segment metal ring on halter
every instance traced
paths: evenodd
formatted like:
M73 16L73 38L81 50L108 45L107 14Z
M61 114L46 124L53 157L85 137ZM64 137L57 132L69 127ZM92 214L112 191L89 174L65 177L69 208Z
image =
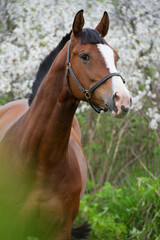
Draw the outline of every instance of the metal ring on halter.
M89 93L89 90L85 90L84 94L86 98L86 99L90 99L91 97L91 93Z

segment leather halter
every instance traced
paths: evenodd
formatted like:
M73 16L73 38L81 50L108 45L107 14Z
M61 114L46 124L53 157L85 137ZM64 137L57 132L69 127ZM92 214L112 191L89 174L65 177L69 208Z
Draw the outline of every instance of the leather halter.
M90 101L91 95L91 93L103 83L107 81L109 79L114 76L118 76L121 77L122 80L125 84L125 81L123 77L118 73L112 73L108 75L103 78L92 87L88 90L85 89L78 80L73 71L72 66L71 68L70 57L70 50L71 40L69 40L67 54L67 64L66 73L67 85L70 92L74 97L76 97L72 91L69 82L69 72L70 72L74 80L79 88L83 93L85 96L86 100L97 113L99 113L103 110L105 112L107 112L109 110L97 105Z

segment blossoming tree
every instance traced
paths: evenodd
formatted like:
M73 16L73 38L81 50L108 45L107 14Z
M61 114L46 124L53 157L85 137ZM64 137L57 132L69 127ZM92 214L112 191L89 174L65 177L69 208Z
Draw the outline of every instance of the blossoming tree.
M111 25L107 41L111 43L119 52L120 58L118 67L122 75L125 76L127 83L132 90L133 100L133 110L138 111L145 107L145 113L149 120L150 128L157 129L160 122L160 118L158 102L160 98L159 94L160 84L159 80L160 74L160 21L159 14L160 8L158 0L148 1L149 0L140 1L110 0L106 1L94 0L86 0L78 2L74 0L44 0L46 1L33 0L23 1L25 0L14 1L2 0L0 3L0 95L1 100L6 94L10 100L27 97L35 77L36 72L41 61L57 44L64 35L70 31L74 14L82 7L85 11L86 26L90 27L94 27L99 20L104 10L108 11L111 21Z

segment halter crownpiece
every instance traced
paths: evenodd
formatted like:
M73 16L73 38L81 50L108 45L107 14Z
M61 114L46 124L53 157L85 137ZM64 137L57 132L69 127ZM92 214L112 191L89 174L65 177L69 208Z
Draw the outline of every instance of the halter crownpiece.
M92 87L88 90L85 89L78 80L73 71L72 66L71 68L70 57L70 50L71 40L69 40L67 52L67 64L66 73L67 85L70 92L74 97L76 97L72 91L69 82L69 72L70 72L74 80L79 88L83 93L86 99L86 100L97 113L99 113L103 110L105 112L109 111L108 110L91 102L90 100L92 92L97 88L103 83L107 81L109 79L114 76L118 76L121 77L122 80L125 84L125 81L123 77L118 73L112 73L108 75L103 78Z

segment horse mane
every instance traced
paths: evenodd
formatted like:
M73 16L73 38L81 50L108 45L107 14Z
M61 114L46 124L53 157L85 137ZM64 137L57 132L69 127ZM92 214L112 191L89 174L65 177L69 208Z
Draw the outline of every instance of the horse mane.
M59 52L63 49L64 46L70 38L72 31L71 31L64 37L63 37L59 44L47 55L41 63L37 72L35 81L33 83L32 88L32 92L29 97L28 101L29 105L30 106L40 86L48 72L51 66ZM84 44L96 44L100 43L103 44L104 42L103 38L102 38L97 30L95 30L87 28L83 28L82 32L79 37L81 38L81 43Z
M32 88L32 92L29 97L28 101L29 105L30 106L41 84L49 70L56 57L58 54L63 48L66 43L70 38L70 36L72 31L70 31L70 33L66 34L66 36L62 38L62 39L58 45L48 54L40 64L38 71L36 75L36 78L34 82L33 83Z

